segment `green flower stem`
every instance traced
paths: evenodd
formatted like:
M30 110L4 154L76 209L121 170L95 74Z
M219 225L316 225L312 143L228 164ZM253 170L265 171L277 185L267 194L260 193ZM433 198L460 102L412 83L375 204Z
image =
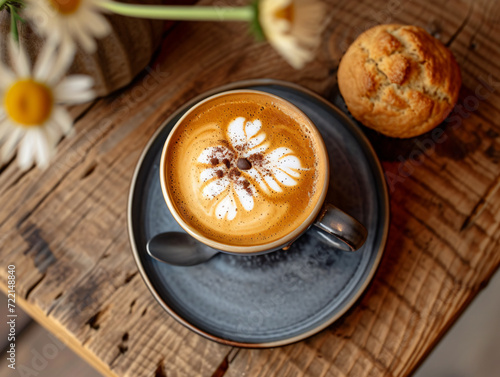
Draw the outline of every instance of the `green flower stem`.
M10 11L11 17L11 35L14 40L18 43L19 43L19 38L18 21L24 23L24 21L19 15L17 12L17 8L11 3L6 4Z
M255 18L255 10L253 6L233 7L209 6L189 6L147 5L118 3L113 1L106 1L98 4L103 8L117 14L133 17L154 19L175 20L212 21L253 21Z
M23 1L24 0L0 0L0 10L2 10L7 4L7 6L11 5L17 8L20 8L24 6Z

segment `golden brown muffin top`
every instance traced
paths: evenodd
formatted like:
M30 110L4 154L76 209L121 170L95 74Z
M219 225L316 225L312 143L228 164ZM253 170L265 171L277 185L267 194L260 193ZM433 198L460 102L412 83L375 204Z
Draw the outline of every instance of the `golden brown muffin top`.
M366 31L351 45L342 60L338 71L339 87L347 105L353 116L368 126L392 137L412 137L428 131L444 120L457 101L461 81L459 68L451 52L442 44L423 29L415 26L393 25L380 25Z

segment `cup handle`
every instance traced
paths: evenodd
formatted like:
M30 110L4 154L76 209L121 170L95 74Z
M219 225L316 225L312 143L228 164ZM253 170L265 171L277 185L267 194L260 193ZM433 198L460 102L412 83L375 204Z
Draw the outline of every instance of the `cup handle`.
M355 251L362 247L367 237L367 231L365 227L355 219L331 204L326 204L323 208L320 214L313 225L317 228L316 233L320 236L321 240L329 245L345 251Z

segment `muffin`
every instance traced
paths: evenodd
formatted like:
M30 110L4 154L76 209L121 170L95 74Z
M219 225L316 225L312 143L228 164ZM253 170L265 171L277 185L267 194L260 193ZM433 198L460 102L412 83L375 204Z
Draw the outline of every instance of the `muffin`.
M365 125L391 137L408 138L420 135L430 130L442 122L453 108L457 100L461 83L460 70L452 54L446 47L420 27L400 25L379 25L361 34L348 49L341 61L338 72L338 82L339 88L349 110L354 117Z

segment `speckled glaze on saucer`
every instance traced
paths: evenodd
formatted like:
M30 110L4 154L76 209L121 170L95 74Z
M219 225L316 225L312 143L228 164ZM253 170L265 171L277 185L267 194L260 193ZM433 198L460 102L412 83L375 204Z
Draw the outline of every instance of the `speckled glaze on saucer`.
M312 92L293 84L274 80L263 79L235 83L217 88L194 99L171 116L151 139L139 161L131 186L128 211L129 233L134 257L143 278L153 295L164 309L185 326L210 339L235 346L259 348L281 346L309 337L331 324L350 308L365 289L376 271L385 246L389 223L388 197L383 172L373 150L361 131L339 110ZM190 267L171 266L155 260L148 255L145 247L148 240L156 234L168 231L183 231L170 214L161 192L158 172L162 147L172 127L184 112L193 104L213 94L234 89L255 89L278 95L299 107L314 123L322 135L327 146L330 160L330 187L326 199L361 221L368 230L368 240L359 251L352 253L331 249L318 241L311 230L296 241L288 251L279 251L263 255L247 256L220 254L206 263Z

